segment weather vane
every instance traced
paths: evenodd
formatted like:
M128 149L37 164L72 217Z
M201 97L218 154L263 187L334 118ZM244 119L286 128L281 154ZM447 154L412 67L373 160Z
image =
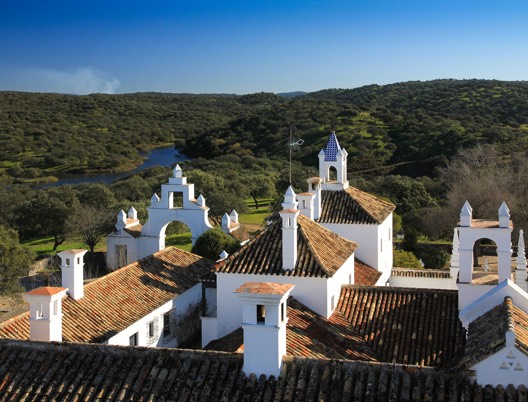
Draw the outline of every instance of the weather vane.
M289 141L288 145L289 149L289 183L291 186L292 182L292 152L300 150L300 146L305 142L301 138L297 138L293 137L293 133L292 129L290 129L289 136Z

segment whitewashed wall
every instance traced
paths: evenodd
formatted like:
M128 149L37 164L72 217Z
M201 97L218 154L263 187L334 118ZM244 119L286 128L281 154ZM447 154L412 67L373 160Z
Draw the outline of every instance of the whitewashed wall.
M509 345L475 365L471 369L476 371L477 375L476 378L478 383L483 386L490 384L493 386L502 385L505 387L512 383L516 388L520 385L526 385L528 382L528 357L512 345Z
M292 296L318 313L327 317L328 307L329 304L328 299L327 278L308 278L284 276L244 274L217 273L217 299L218 337L222 337L227 334L240 327L242 322L242 308L239 300L233 292L245 282L271 282L292 284L296 285L292 292Z
M137 332L138 336L138 346L163 347L174 347L178 346L175 338L166 343L163 338L163 315L174 308L175 315L171 318L176 320L176 316L187 312L189 304L195 304L201 302L201 283L198 283L187 291L161 306L134 323L129 327L110 338L107 343L113 345L121 345L128 346L130 337ZM158 321L158 332L154 341L150 344L147 333L147 324L156 318Z
M384 282L390 277L393 261L393 253L392 212L389 217L381 224L374 224L370 225L366 224L332 224L324 223L323 226L345 238L356 242L359 246L355 253L356 258L375 268L382 273Z
M389 280L390 287L406 287L415 288L434 289L438 289L457 290L456 279L450 278L436 278L414 277L396 276L392 275Z

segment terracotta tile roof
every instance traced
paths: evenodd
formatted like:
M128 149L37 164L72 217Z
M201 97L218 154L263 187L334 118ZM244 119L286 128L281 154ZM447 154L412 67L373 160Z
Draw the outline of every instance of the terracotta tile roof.
M314 359L285 357L282 371L278 378L243 374L243 357L238 354L171 349L119 347L106 345L31 342L25 341L0 340L0 399L17 401L38 400L113 400L118 402L127 400L236 401L339 401L344 400L419 401L487 401L526 400L526 387L483 387L469 379L469 372L462 370L441 370L421 367L357 362L344 360Z
M252 237L251 236L246 228L242 225L238 225L238 229L232 231L228 234L240 242L243 242L250 239Z
M361 285L374 286L377 282L380 276L381 276L381 272L378 271L374 268L355 258L354 279L354 285Z
M28 292L27 293L27 294L32 295L49 296L57 294L66 290L67 290L67 288L57 287L51 287L47 286L45 287L40 287Z
M137 238L141 235L142 229L142 225L138 223L138 224L133 226L127 227L123 229L126 233L130 234L132 237Z
M295 286L291 284L281 284L273 282L246 282L234 291L234 293L244 293L259 294L280 295L284 295Z
M339 191L325 190L320 191L322 195L321 204L321 215L317 222L321 223L352 224L378 224L383 222L395 208L394 204L380 199L374 196L352 187L348 187L347 189Z
M391 272L391 276L404 277L431 278L446 279L451 278L450 271L444 270L422 269L395 268L393 268Z
M390 363L413 364L432 366L452 366L464 351L465 332L458 317L458 291L380 287L343 286L337 309L348 320L350 324L366 341L381 361Z
M472 219L471 222L471 227L478 228L498 228L499 226L499 221L490 220L482 219ZM513 224L511 220L508 226L513 227Z
M459 365L469 368L475 364L500 350L506 346L506 333L509 329L515 333L515 345L519 350L528 355L528 316L525 312L513 305L511 298L507 297L504 302L498 305L473 321L469 325L465 354Z
M142 260L119 269L86 285L84 289L84 297L78 301L66 296L62 303L63 321L63 340L70 342L103 342L124 329L147 314L198 283L200 278L212 268L213 263L203 258L176 248L169 247ZM0 325L0 338L29 339L29 313L26 312Z
M367 344L349 325L348 321L340 314L335 314L328 320L313 311L292 297L289 297L287 311L288 321L286 334L287 338L287 355L291 356L315 358L349 359L367 361L377 361L377 357ZM206 350L214 350L228 352L244 352L243 328L239 328L228 335L211 342L206 346Z
M357 247L356 243L343 238L302 215L298 215L298 259L295 267L292 271L282 270L282 237L281 220L275 215L271 224L262 232L250 241L239 251L217 265L218 272L257 274L268 274L288 276L332 277L337 270L350 257Z

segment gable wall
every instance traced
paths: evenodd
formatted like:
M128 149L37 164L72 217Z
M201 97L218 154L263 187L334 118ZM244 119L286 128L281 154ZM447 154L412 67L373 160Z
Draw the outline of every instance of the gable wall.
M375 268L382 273L382 278L380 278L383 283L389 278L393 263L392 220L392 212L382 224L341 224L321 223L321 225L341 236L349 240L355 241L359 246L355 252L356 258ZM383 245L381 252L381 241Z
M501 385L505 387L511 383L516 387L522 384L526 386L528 377L528 357L513 346L506 346L506 347L470 368L476 371L477 375L477 382L481 385L491 384L493 386Z

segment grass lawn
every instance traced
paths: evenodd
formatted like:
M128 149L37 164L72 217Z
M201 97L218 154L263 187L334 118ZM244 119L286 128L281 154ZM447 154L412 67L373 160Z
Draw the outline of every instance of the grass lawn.
M192 247L191 238L192 237L191 232L186 232L184 233L175 234L166 236L165 241L166 247L170 246L174 246L185 251L190 252Z
M31 248L35 253L39 255L48 254L54 254L61 251L71 249L89 249L80 239L67 239L63 244L59 245L55 253L53 250L54 241L52 237L47 238L39 239L30 241L23 244ZM106 247L106 239L103 239L96 248L96 250L102 247Z

